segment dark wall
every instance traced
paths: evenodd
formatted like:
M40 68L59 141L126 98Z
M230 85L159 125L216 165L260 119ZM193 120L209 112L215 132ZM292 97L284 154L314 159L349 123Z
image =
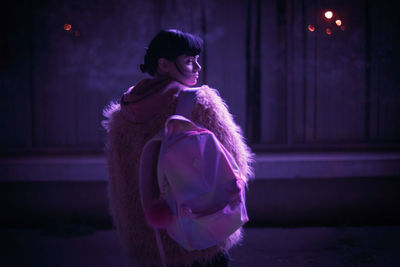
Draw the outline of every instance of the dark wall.
M213 1L209 0L179 1L131 1L125 0L103 1L54 1L26 1L1 6L1 25L2 25L0 53L0 147L2 153L99 152L103 151L104 133L100 125L102 108L111 100L117 100L124 90L145 76L139 70L145 47L153 36L162 28L177 28L200 35L205 39L205 52L201 59L203 66L201 81L219 90L255 149L325 149L331 147L338 149L383 149L398 148L400 139L400 51L399 19L390 1L275 1ZM344 31L323 17L323 12L328 9L334 10L334 19L339 18L343 21ZM65 24L71 24L69 32L63 28ZM308 31L308 25L312 25L316 31ZM330 35L325 33L328 27L332 30Z

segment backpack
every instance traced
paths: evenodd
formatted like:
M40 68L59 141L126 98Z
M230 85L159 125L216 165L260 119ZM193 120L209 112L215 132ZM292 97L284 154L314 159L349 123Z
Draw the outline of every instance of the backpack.
M176 113L167 119L163 129L145 144L140 158L139 181L142 205L146 215L147 222L154 228L158 246L162 260L165 265L165 258L160 237L157 228L163 228L167 231L168 235L188 251L205 249L217 245L226 239L248 221L247 211L245 205L245 190L246 184L234 159L212 132L190 120L190 115L193 110L196 88L184 89L179 95Z

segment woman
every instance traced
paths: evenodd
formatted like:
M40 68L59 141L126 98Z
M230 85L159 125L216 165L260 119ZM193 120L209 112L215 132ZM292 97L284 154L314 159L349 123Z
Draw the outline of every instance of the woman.
M122 242L130 259L138 266L146 266L159 265L160 261L153 230L146 222L140 199L138 180L139 162L141 152L146 142L162 128L167 118L174 114L179 93L185 88L196 85L201 67L198 61L203 42L199 37L176 30L162 30L153 39L148 47L143 63L139 68L145 73L149 73L153 78L143 80L123 94L120 103L111 103L104 111L104 116L109 119L102 123L108 133L106 150L108 161L110 178L109 187L110 212ZM240 129L234 122L232 116L217 91L206 86L202 86L197 90L194 109L191 120L212 131L233 156L237 162L241 172L247 179L253 175L250 165L252 158L252 154L246 145ZM229 249L241 240L241 228L220 244L204 250L187 251L181 247L164 231L160 233L167 260L168 265L217 266L227 266L227 255Z

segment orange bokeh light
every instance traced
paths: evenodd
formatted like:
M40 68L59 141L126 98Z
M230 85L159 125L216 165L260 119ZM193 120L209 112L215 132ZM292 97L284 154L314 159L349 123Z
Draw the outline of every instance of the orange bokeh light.
M72 26L69 24L64 24L64 30L68 31L71 30Z
M327 19L331 19L333 16L333 12L331 11L326 11L324 14Z
M341 26L341 30L344 31L345 30L345 26Z
M308 30L312 32L316 31L315 30L315 27L312 25L308 25Z
M330 28L326 28L326 33L327 35L331 35L332 33L331 29Z
M342 21L341 20L337 20L335 21L336 25L340 27L342 25Z

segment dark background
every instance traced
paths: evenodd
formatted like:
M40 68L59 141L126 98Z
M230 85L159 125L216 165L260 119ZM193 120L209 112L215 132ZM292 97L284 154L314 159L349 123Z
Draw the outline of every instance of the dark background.
M117 100L122 92L145 76L138 70L146 47L153 36L162 28L176 28L203 36L205 43L205 50L200 61L203 67L199 84L204 83L218 89L227 102L238 123L242 126L252 147L258 151L326 150L331 149L398 150L400 138L400 49L399 16L391 1L310 1L237 1L199 1L132 1L124 0L102 1L51 1L25 1L3 6L1 13L0 80L0 117L1 125L0 148L2 154L99 153L103 152L104 132L100 125L102 108L111 100ZM322 16L327 9L334 11L334 17L329 21ZM343 20L344 32L333 21L337 19ZM71 24L70 31L64 30L64 24ZM314 25L315 32L308 31L308 25ZM332 30L331 36L325 33L328 27Z
M197 34L204 38L205 46L200 62L203 66L199 82L218 89L237 121L242 127L248 142L257 154L256 179L250 186L248 204L253 223L277 225L324 224L396 224L400 222L399 211L400 140L400 23L395 1L348 0L278 0L274 1L204 0L153 0L71 1L59 0L33 1L2 2L0 11L0 193L3 216L2 224L10 226L42 226L52 220L61 220L90 223L102 227L110 227L106 195L107 170L104 158L105 131L101 128L102 110L111 100L117 100L126 89L145 77L139 70L146 47L153 36L162 28L176 28ZM333 10L333 20L324 19L325 10ZM336 18L342 21L344 30L335 25ZM70 30L64 30L65 23L72 25ZM316 29L310 32L309 25Z

